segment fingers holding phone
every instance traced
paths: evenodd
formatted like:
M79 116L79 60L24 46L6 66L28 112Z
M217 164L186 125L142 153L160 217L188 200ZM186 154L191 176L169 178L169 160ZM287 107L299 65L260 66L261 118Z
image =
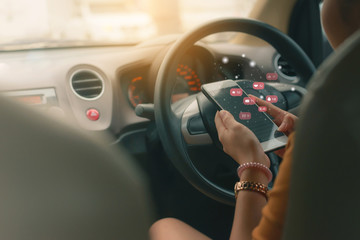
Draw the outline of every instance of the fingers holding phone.
M253 98L255 101L257 105L266 107L266 113L273 117L273 121L278 127L278 131L282 132L288 136L288 135L294 131L296 122L298 118L298 117L277 107L271 103L249 94L249 96Z
M222 111L216 113L215 118L215 124L217 129L220 142L222 143L224 152L231 156L234 160L240 164L247 162L257 162L270 166L269 160L266 156L258 140L252 131L251 131L245 126L234 119L233 115L223 109Z
M248 95L253 98L256 103L260 106L265 106L267 110L266 109L266 113L273 117L273 121L278 127L278 131L282 132L288 136L295 130L295 125L298 118L298 117L277 107L271 103L263 100L255 96L251 95ZM283 157L285 150L284 148L274 151L275 154L281 157Z
M256 136L262 147L264 152L269 152L285 146L288 137L283 133L277 130L278 126L271 120L269 116L265 114L255 102L237 83L232 80L225 80L218 82L210 83L202 85L201 89L205 96L216 106L218 110L226 110L231 115L233 125L239 127L240 125L251 131L254 136Z

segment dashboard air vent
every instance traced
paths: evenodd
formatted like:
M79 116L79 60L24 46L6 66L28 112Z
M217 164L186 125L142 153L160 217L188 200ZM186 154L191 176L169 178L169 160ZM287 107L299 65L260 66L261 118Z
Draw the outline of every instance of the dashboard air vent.
M104 82L102 78L101 78L99 74L91 70L78 70L72 75L71 80L71 86L74 92L80 97L88 100L92 100L97 98L100 97L103 92L104 86Z
M279 55L278 56L275 60L275 64L277 67L278 71L282 73L286 78L295 78L297 75L295 71L284 58Z

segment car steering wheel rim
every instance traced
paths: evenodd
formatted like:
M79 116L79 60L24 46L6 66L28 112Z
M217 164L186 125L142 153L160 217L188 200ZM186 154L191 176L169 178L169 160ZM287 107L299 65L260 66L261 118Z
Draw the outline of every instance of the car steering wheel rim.
M233 192L223 188L208 180L194 165L187 151L187 143L185 143L181 130L181 121L184 111L174 112L171 106L171 95L176 79L171 77L173 73L172 72L185 52L198 41L211 34L223 32L240 32L252 35L261 39L267 42L271 45L285 58L298 74L300 78L299 85L305 86L305 80L310 79L315 70L315 68L311 61L299 46L289 37L277 29L267 24L258 21L247 19L225 19L212 22L204 25L186 34L175 42L166 55L160 67L156 81L154 99L154 106L156 126L164 149L170 159L174 165L185 178L194 186L203 193L216 200L230 205L234 205L234 196Z

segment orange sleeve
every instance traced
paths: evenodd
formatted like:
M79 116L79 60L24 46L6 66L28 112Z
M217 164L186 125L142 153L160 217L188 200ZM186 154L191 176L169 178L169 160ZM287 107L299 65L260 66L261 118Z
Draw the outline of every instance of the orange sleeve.
M282 163L281 163L277 177L274 183L274 187L269 193L269 199L267 205L263 208L262 213L262 217L259 224L252 233L252 238L255 240L280 240L282 236L284 223L286 214L289 190L290 180L290 171L292 159L292 155L294 143L294 132L289 137Z

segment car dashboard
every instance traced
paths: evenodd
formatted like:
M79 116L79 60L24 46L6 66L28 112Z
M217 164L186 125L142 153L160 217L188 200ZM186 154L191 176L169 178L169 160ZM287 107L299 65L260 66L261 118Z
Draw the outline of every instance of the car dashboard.
M85 130L109 132L117 139L113 142L121 142L126 145L144 137L146 126L152 121L135 115L135 108L138 104L153 103L157 73L166 53L178 37L172 36L149 41L135 46L110 46L40 49L0 52L0 90L2 94L29 105L53 116L70 122ZM173 88L172 99L173 103L201 91L201 85L207 83L225 79L245 79L266 82L280 82L297 84L298 79L293 70L272 46L247 46L230 43L213 43L199 42L191 48L181 59L174 70L174 76L177 82ZM139 147L129 147L129 151L140 152Z

